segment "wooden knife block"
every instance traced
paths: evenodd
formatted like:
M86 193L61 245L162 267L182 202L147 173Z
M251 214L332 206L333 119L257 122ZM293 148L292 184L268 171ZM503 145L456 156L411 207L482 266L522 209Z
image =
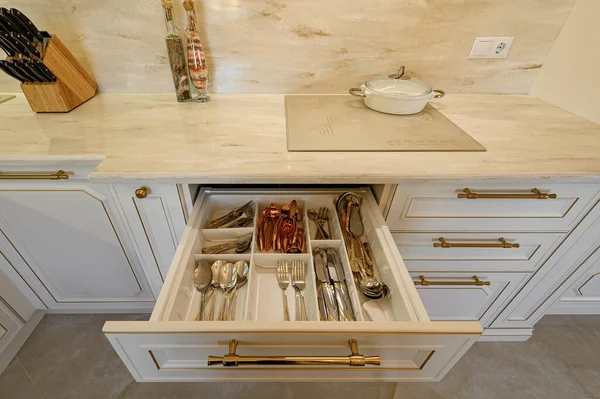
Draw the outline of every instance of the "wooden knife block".
M81 65L68 49L56 35L52 35L44 53L42 60L45 65L56 77L58 81L51 83L21 83L21 88L32 110L39 113L50 112L68 112L95 96L97 89L97 83Z

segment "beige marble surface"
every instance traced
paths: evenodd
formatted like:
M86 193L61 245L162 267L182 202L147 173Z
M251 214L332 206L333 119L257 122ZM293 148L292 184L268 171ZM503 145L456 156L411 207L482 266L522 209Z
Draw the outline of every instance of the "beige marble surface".
M530 96L512 95L453 94L432 102L434 106L465 131L487 148L487 152L469 153L287 153L283 95L215 95L209 104L178 104L167 94L101 94L69 114L35 114L30 111L22 95L0 106L0 164L34 156L88 155L95 154L107 157L90 176L97 179L164 179L212 183L392 183L406 178L517 177L600 176L600 126Z
M396 70L400 64L406 64L412 73L449 92L527 93L576 0L348 0L338 1L304 0L197 0L201 25L201 35L209 61L213 93L310 93L327 92L342 93L371 77ZM165 29L159 0L101 0L11 0L9 6L21 9L41 28L58 35L82 63L97 78L101 92L168 92L173 91L164 39ZM485 60L467 60L475 36L515 36L515 41L507 59ZM0 91L19 91L18 84L2 73L0 77ZM179 26L183 27L181 0L176 0Z

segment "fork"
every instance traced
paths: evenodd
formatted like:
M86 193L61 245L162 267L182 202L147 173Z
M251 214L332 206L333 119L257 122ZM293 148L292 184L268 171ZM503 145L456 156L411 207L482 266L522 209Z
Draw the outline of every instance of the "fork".
M305 280L305 265L303 261L294 261L292 265L292 284L295 290L296 306L295 319L298 321L305 321L307 320L305 303L303 291L306 285Z
M277 271L277 278L279 286L282 290L283 298L283 302L284 320L289 322L290 318L289 315L288 302L286 290L290 283L290 279L287 262L278 262Z
M330 239L329 222L329 209L326 207L321 207L319 210L317 220L318 225L322 235L324 236L324 239ZM327 230L324 228L326 222L327 224Z

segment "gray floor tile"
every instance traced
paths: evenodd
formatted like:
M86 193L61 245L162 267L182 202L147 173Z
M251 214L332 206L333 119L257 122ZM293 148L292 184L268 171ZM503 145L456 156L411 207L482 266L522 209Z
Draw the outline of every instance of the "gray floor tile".
M119 394L116 399L177 399L208 398L215 399L220 398L261 399L292 399L290 391L286 385L282 383L180 383L176 384L168 383L143 383L139 384L134 382L128 385L126 389Z
M354 383L350 382L312 383L289 383L288 385L292 393L294 399L315 399L319 398L336 399L393 399L396 383L374 383L364 382Z
M36 388L22 366L18 358L15 357L0 377L0 398L21 399L37 399L41 398L41 394Z
M132 381L132 377L102 333L102 326L106 320L125 320L136 319L147 320L149 315L47 315L20 350L17 356L34 383L47 399L105 399L114 397Z

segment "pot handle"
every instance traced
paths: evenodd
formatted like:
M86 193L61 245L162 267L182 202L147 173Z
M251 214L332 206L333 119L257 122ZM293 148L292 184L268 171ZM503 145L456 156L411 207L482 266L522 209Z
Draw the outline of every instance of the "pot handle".
M433 98L441 98L445 96L445 91L441 89L433 89L432 91L440 94L436 94Z
M349 90L349 94L353 95L351 96L361 97L365 97L367 96L363 93L362 92L361 88L350 88Z

